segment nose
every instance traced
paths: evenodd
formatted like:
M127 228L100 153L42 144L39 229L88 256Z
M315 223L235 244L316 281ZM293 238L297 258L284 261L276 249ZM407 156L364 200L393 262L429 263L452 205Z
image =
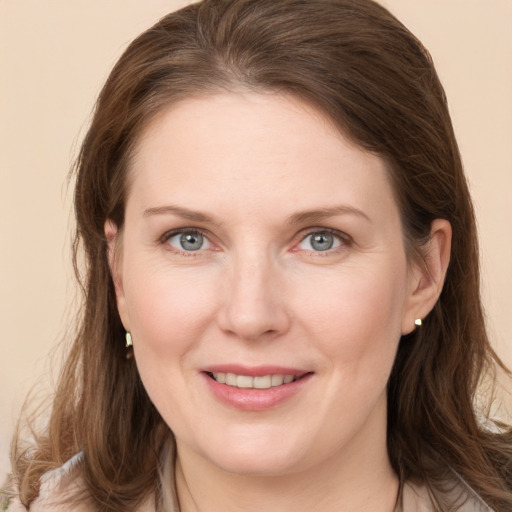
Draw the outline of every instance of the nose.
M253 257L251 258L238 258L225 288L225 299L218 315L219 326L225 332L244 340L272 339L286 332L290 325L290 316L287 309L286 292L282 273L275 262L263 257Z

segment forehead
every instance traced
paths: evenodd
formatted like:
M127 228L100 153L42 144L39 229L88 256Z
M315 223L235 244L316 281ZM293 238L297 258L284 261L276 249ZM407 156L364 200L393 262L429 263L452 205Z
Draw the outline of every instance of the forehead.
M355 207L376 210L378 205L385 209L396 209L385 163L381 158L363 150L342 134L326 116L298 99L286 95L251 93L226 93L192 98L177 102L158 114L143 131L133 156L130 168L132 186L128 197L135 196L141 207L150 203L154 205L177 201L195 201L207 208L221 209L228 204L231 210L269 203L276 213L285 213L295 205L305 208L327 207L342 202Z

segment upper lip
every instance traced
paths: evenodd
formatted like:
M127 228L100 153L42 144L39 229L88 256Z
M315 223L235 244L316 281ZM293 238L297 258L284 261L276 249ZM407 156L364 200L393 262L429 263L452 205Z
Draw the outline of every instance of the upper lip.
M202 371L208 373L230 373L238 375L257 377L269 375L292 375L296 377L299 377L311 372L307 370L290 367L271 365L248 366L239 364L221 364L211 365L201 369Z

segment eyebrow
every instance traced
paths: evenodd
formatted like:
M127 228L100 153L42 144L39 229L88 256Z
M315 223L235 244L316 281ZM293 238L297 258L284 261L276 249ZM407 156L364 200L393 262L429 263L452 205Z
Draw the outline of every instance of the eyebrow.
M308 223L314 223L332 217L349 214L357 216L371 222L370 218L361 210L351 206L342 205L333 207L308 210L293 214L286 219L285 223L292 225ZM220 225L221 223L217 221L212 217L204 213L189 209L172 205L156 207L146 209L143 214L144 217L156 215L164 215L169 214L174 215L196 222L215 225Z
M199 222L209 224L214 224L219 225L220 223L216 221L213 217L201 212L185 208L172 205L168 205L164 206L156 207L146 209L143 213L144 217L156 215L162 215L169 214L178 216L195 222Z
M290 224L294 225L296 224L313 223L332 217L349 214L357 216L371 222L370 218L363 211L351 206L343 205L340 206L309 210L296 213L290 216L287 221Z

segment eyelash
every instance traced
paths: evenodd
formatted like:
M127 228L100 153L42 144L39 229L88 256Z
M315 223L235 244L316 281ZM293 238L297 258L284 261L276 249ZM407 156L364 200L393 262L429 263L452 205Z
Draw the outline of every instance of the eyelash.
M320 257L324 257L335 254L344 248L352 244L352 238L344 232L329 228L312 228L297 236L296 235L293 247L295 247L303 242L310 236L317 234L329 234L335 236L341 244L337 247L323 251L316 251L312 250L308 252L312 255ZM191 251L181 250L169 245L169 240L178 235L183 234L200 234L211 243L208 233L198 228L186 227L166 232L159 238L159 243L163 245L167 245L168 249L177 254L187 257L198 257L204 250ZM297 249L293 252L299 252L300 249Z
M202 251L200 250L194 251L190 251L180 250L174 247L169 244L169 240L178 235L183 234L196 234L202 235L205 239L209 241L209 238L207 233L201 229L184 227L186 228L181 228L172 230L165 233L161 236L159 240L160 244L167 246L167 249L176 254L187 257L196 257L200 255Z
M338 239L340 243L339 246L322 251L307 251L312 255L316 257L326 257L331 256L339 252L345 248L351 245L352 241L351 237L345 233L334 229L326 228L314 228L309 230L303 235L300 238L299 242L296 243L295 246L303 242L309 237L316 234L328 234L332 235Z

